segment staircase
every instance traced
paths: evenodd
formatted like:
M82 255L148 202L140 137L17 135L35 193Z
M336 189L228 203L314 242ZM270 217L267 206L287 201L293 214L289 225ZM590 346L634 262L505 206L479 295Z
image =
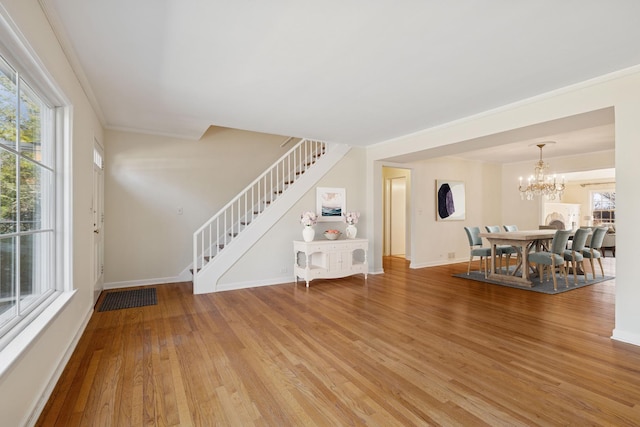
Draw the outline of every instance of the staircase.
M323 142L303 139L293 147L202 226L193 235L193 263L191 267L195 294L208 293L217 291L219 278L254 244L308 191L351 149L345 144L328 144Z

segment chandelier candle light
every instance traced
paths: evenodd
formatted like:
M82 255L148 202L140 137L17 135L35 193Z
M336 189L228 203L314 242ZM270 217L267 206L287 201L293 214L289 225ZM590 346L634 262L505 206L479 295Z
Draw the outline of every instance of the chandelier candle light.
M541 143L536 145L540 150L540 159L536 164L534 174L529 177L526 186L523 186L523 178L519 177L519 188L521 199L533 200L535 196L545 195L550 200L561 199L565 187L564 176L559 183L555 174L552 176L545 176L545 173L550 166L542 160L542 150L546 143Z

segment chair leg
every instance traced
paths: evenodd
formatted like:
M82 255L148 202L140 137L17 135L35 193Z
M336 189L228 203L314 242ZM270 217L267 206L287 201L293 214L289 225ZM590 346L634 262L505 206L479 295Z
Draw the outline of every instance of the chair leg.
M577 285L577 268L578 264L576 260L575 259L575 255L573 255L572 264L574 280L574 286Z
M601 258L597 258L601 269L602 277L604 277L604 273L603 266L601 260ZM595 269L594 271L594 276L595 274ZM594 278L595 280L595 275Z
M557 281L555 272L556 268L555 263L552 258L551 273L552 277L554 286L554 291L557 291Z
M584 280L586 284L588 281L588 275L585 269L584 264L584 260L579 263L580 267L582 270L584 274Z
M568 276L567 269L565 269L564 265L561 265L561 272L564 277L565 285L566 288L568 288Z
M592 279L595 280L595 269L593 259L593 257L589 257L591 258L589 259L592 273Z
M470 275L470 270L473 257L474 256L470 256L469 262L468 264L468 268L467 275Z

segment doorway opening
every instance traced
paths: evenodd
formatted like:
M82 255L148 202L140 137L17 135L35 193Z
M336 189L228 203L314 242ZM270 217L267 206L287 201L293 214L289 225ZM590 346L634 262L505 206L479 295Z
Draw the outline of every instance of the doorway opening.
M382 170L384 186L385 190L384 194L383 247L383 255L410 259L411 255L410 250L410 223L409 219L410 207L410 198L411 170L407 169L390 167L383 167Z

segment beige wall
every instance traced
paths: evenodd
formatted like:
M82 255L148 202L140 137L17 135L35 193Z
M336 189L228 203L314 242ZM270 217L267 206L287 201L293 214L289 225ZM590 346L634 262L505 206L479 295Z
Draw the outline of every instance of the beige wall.
M3 0L1 5L9 14L56 83L73 106L72 134L73 226L72 242L73 258L73 286L77 291L70 301L0 379L0 424L10 426L23 426L35 409L44 402L45 393L54 385L53 381L68 356L74 341L82 331L92 311L93 304L92 273L92 187L93 139L103 140L102 128L56 39L39 5L37 0Z
M412 229L413 241L411 268L417 268L468 260L469 246L463 226L502 225L501 210L501 170L499 165L464 160L450 157L408 163L413 172L412 205L413 224ZM465 187L466 219L462 221L436 221L436 183L437 179L464 181Z
M256 286L267 284L290 282L294 280L293 271L293 251L292 240L302 240L302 227L300 223L300 213L309 210L316 211L316 187L345 188L347 211L361 211L360 221L357 225L358 230L357 237L367 237L366 218L367 218L365 193L361 190L365 187L365 150L361 148L352 148L348 154L326 175L309 191L258 242L221 278L219 283L223 286L233 284L233 287ZM323 238L321 234L328 229L338 229L344 233L346 225L340 221L333 222L320 222L315 226L316 234L316 239Z
M105 155L106 161L105 180L105 284L107 288L178 281L179 274L192 262L192 233L294 145L294 141L280 148L286 137L223 128L211 127L200 140L194 141L125 132L111 131L106 132Z

